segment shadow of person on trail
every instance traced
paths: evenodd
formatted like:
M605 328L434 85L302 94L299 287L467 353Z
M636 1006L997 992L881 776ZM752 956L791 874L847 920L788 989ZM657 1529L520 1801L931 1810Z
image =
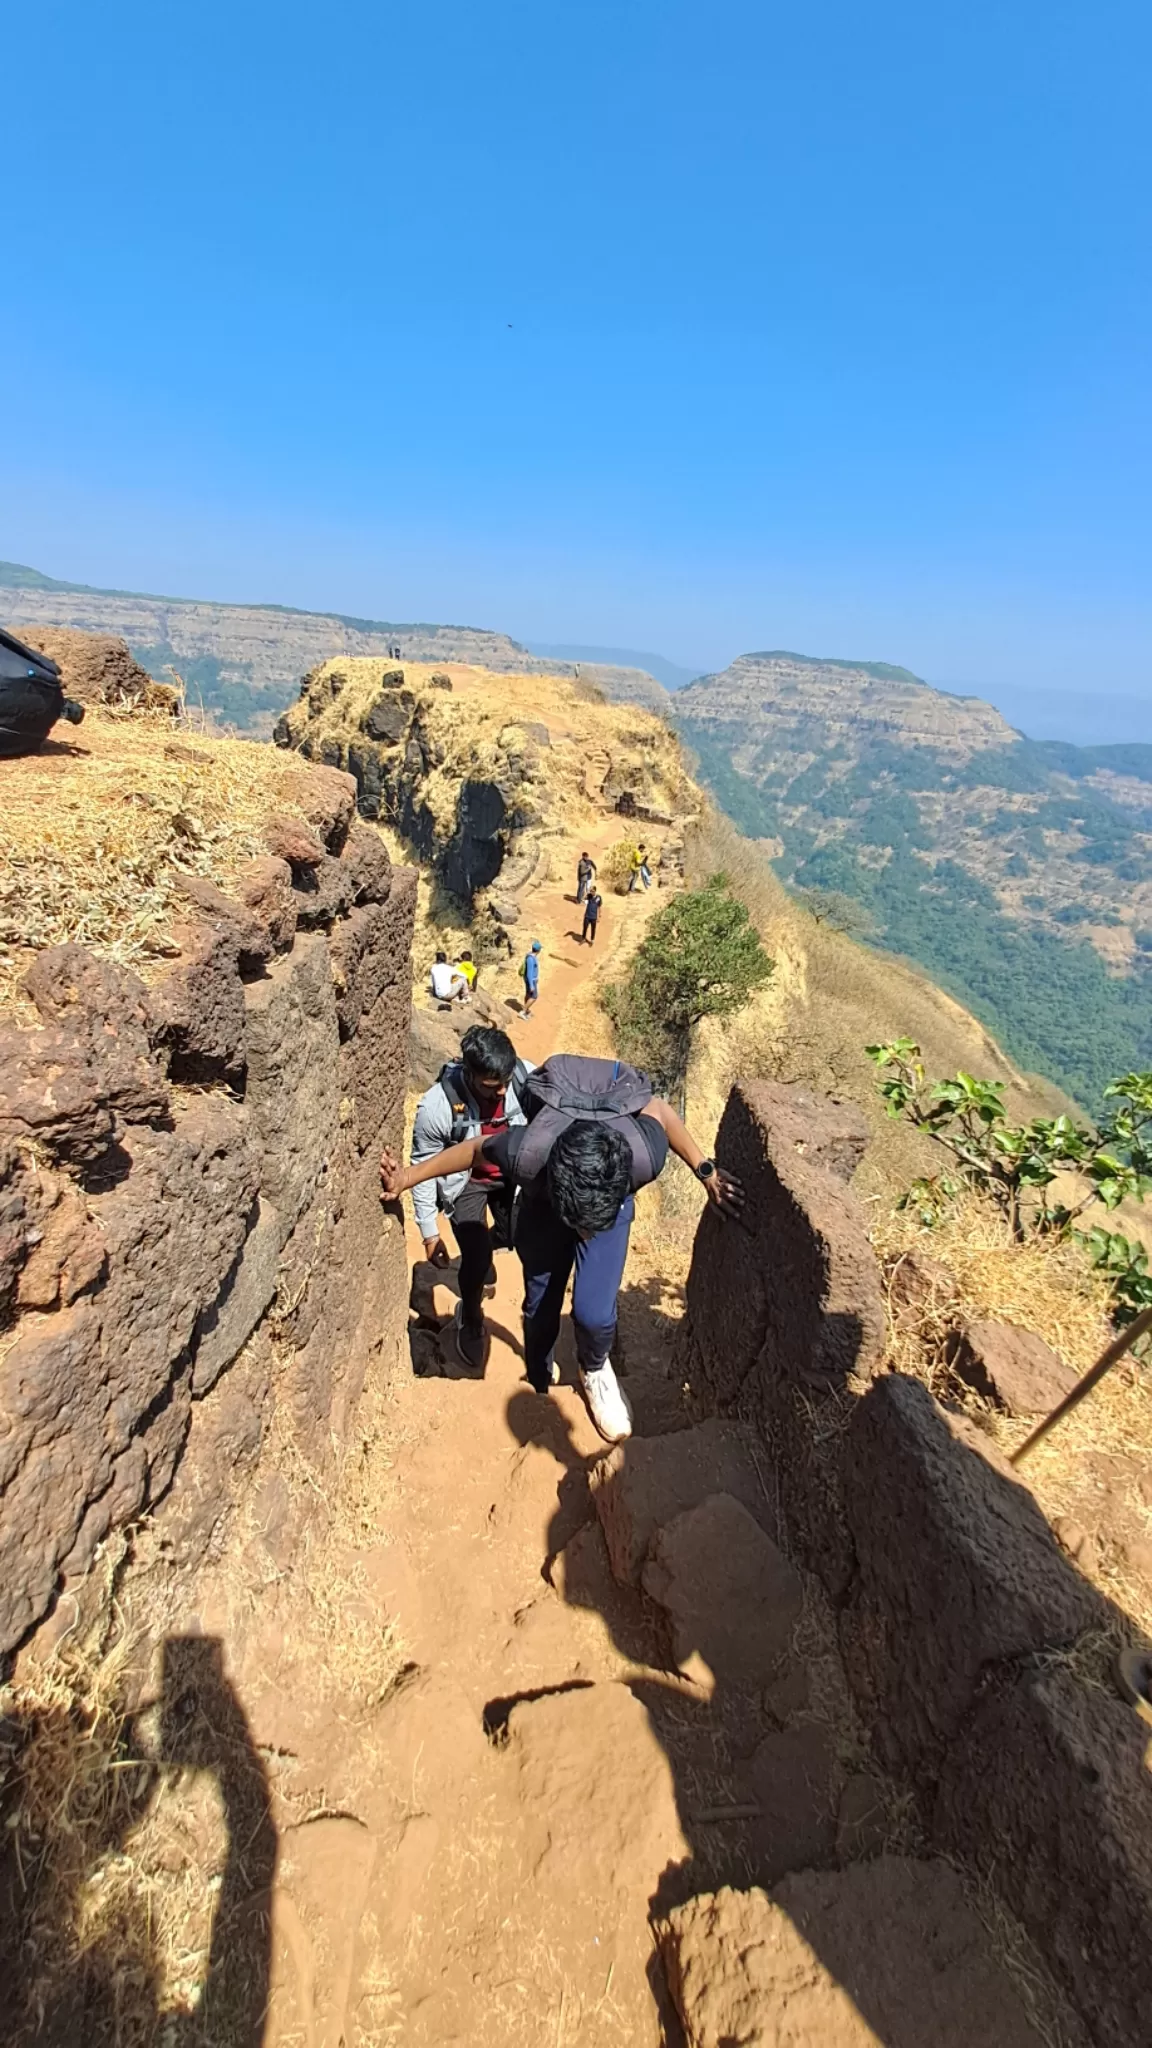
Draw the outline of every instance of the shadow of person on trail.
M278 1849L267 1773L223 1664L222 1645L217 1638L172 1636L162 1645L159 1693L123 1722L109 1751L92 1754L93 1725L68 1704L18 1708L0 1724L0 1820L6 1823L0 1872L0 2042L6 2048L262 2048L271 1978L271 1907ZM151 1906L152 1886L176 1882L176 1868L142 1872L135 1865L134 1836L167 1783L187 1772L209 1774L218 1787L227 1838L223 1869L216 1881L204 1870L204 1885L218 1884L204 1984L194 2010L172 2010L161 1980L164 1964ZM45 1815L43 1797L30 1799L29 1774L47 1770L60 1781L56 1812ZM106 1891L127 1879L113 1910L101 1910Z
M615 1578L589 1482L591 1469L607 1456L620 1471L645 1457L646 1437L584 1455L558 1406L526 1391L512 1396L505 1411L512 1436L553 1456L561 1470L540 1573L565 1603L600 1614L617 1653L632 1667L622 1674L666 1756L688 1857L658 1874L649 1904L656 1920L700 1894L763 1887L831 1980L823 1999L844 1994L882 2048L967 2048L979 2038L1003 2048L1039 2048L1052 2037L1073 2048L1088 2048L1089 2036L1022 1935L1013 1936L1032 1986L1025 1997L1004 1959L957 1871L930 1839L930 1809L909 1821L906 1780L888 1780L872 1761L841 1670L829 1724L826 1670L810 1694L787 1695L811 1656L812 1610L805 1604L803 1634L780 1688L757 1689L717 1674L712 1691L685 1676L686 1640L673 1643L669 1614L639 1586ZM888 1817L856 1839L837 1823L836 1792L862 1769L906 1804L899 1832ZM1044 1522L1029 1492L965 1445L960 1452L969 1485L989 1492L994 1514ZM656 1950L648 1976L667 2044L684 2048L662 1957ZM990 1788L972 1846L995 1835L995 1807L1012 1803L1011 1767L989 1764ZM815 1742L831 1763L830 1800L823 1814L803 1782ZM1125 1737L1132 1783L1143 1773L1144 1736L1134 1716ZM824 1612L832 1658L839 1667L836 1620L817 1581L805 1578ZM1028 1675L1023 1662L999 1675L1006 1690ZM722 1966L735 1975L741 1966L732 1934ZM784 1977L771 1979L771 1997L786 2002ZM1063 1902L1070 1935L1079 1906ZM558 1670L555 1691L567 1689L569 1674ZM838 1757L835 1745L845 1732L851 1737ZM826 2003L819 2008L820 2025L829 2025ZM516 1701L499 1701L505 1719ZM762 1527L774 1520L766 1500Z

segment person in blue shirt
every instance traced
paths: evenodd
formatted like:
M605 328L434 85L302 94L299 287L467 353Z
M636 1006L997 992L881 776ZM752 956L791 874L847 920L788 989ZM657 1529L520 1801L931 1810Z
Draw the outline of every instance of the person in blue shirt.
M539 959L542 949L540 940L533 940L529 951L525 958L522 970L524 985L524 997L522 1012L525 1017L529 1016L534 1008L539 996Z

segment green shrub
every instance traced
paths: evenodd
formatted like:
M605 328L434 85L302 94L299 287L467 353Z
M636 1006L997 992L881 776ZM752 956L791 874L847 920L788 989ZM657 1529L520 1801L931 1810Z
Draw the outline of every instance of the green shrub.
M606 986L602 1000L613 1022L620 1055L649 1073L658 1087L682 1099L694 1028L706 1017L733 1014L769 979L773 966L752 924L747 907L732 894L725 876L716 874L701 888L679 894L654 916L623 980Z

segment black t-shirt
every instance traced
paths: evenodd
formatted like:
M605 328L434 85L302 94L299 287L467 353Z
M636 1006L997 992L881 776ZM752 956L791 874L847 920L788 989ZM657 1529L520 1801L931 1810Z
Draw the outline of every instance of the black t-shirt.
M506 1186L510 1188L519 1184L516 1166L518 1152L527 1134L528 1125L512 1126L484 1141L484 1157L499 1167ZM641 1126L651 1156L654 1179L663 1170L669 1149L667 1131L655 1118L640 1114L636 1120ZM545 1176L542 1172L531 1182L524 1184L525 1200L546 1200Z

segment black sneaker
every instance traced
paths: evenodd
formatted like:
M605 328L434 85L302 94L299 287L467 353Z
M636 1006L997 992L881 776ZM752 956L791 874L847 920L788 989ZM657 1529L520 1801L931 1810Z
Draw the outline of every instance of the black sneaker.
M483 1317L477 1323L466 1322L463 1313L463 1304L458 1302L454 1314L454 1336L457 1352L463 1364L470 1370L482 1372L487 1362L489 1347L488 1334Z

